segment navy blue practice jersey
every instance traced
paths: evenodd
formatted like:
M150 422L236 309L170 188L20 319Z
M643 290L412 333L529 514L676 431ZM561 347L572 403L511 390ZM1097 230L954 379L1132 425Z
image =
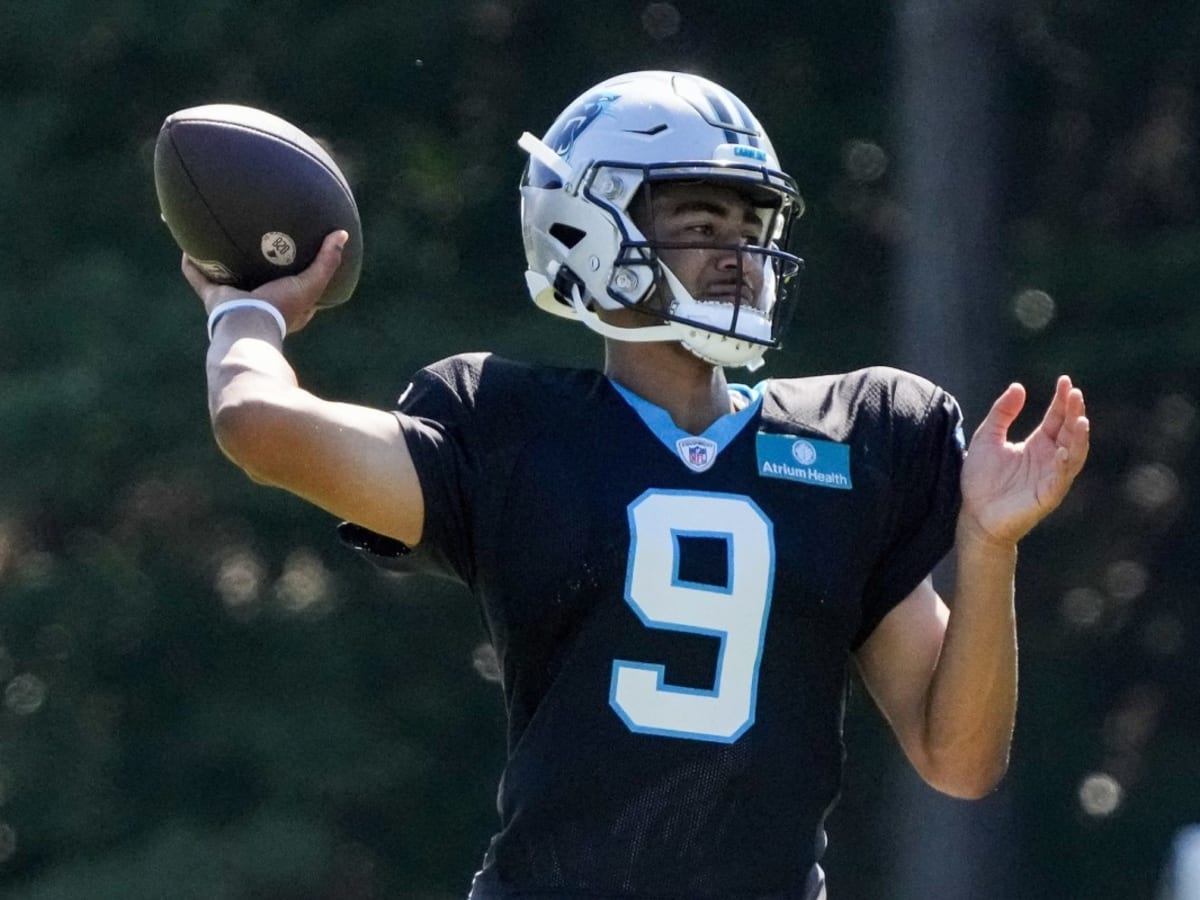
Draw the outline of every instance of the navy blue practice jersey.
M420 371L400 400L401 422L424 490L426 526L412 562L438 566L465 582L477 598L500 663L508 721L508 759L499 790L500 825L476 879L475 896L706 897L798 896L824 846L823 820L838 793L843 753L841 733L850 654L935 565L953 543L963 449L959 410L951 396L916 376L880 367L837 376L769 380L745 390L750 405L694 436L677 429L664 411L623 390L597 371L521 365L490 355L462 355Z

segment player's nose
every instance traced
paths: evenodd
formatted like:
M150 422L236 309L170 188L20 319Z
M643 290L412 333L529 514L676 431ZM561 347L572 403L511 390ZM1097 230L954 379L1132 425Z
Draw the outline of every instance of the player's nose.
M724 246L715 252L714 264L716 268L725 277L736 280L754 290L761 284L764 262L760 253L753 252L752 248L742 244Z

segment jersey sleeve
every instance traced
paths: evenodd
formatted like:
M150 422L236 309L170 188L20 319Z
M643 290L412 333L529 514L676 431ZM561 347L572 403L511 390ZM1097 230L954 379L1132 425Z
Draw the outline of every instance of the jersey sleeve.
M943 390L918 380L924 402L911 395L914 385L897 385L895 407L899 457L895 471L895 502L889 516L889 526L883 552L871 574L864 593L862 618L852 646L857 649L885 616L914 590L952 548L961 500L960 476L965 450L961 412L955 399Z
M468 584L472 582L471 509L478 478L479 463L472 412L473 387L478 379L470 376L468 361L452 359L418 371L400 397L395 411L420 481L424 506L422 539L414 548L376 534L352 523L342 523L338 530L342 541L385 570L400 574L431 574L451 577Z

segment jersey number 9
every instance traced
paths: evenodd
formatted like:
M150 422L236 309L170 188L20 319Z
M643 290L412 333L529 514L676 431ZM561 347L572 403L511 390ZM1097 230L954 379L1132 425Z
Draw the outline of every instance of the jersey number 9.
M774 578L775 549L772 523L754 502L743 495L650 490L633 502L628 509L631 536L625 599L647 627L719 637L721 642L712 689L673 686L665 682L665 665L620 659L613 662L609 704L632 731L685 739L733 743L754 723L758 677ZM686 582L679 577L680 539L692 536L726 541L728 570L724 586Z

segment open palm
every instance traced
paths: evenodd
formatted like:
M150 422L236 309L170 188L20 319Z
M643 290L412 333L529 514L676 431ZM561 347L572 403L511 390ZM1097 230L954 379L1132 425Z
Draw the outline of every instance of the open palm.
M1012 384L999 396L972 438L962 472L963 515L993 541L1016 542L1060 504L1087 458L1090 431L1082 393L1067 376L1059 376L1053 397L1040 423L1022 443L1009 442L1008 430L1025 405L1025 390L1020 384Z

